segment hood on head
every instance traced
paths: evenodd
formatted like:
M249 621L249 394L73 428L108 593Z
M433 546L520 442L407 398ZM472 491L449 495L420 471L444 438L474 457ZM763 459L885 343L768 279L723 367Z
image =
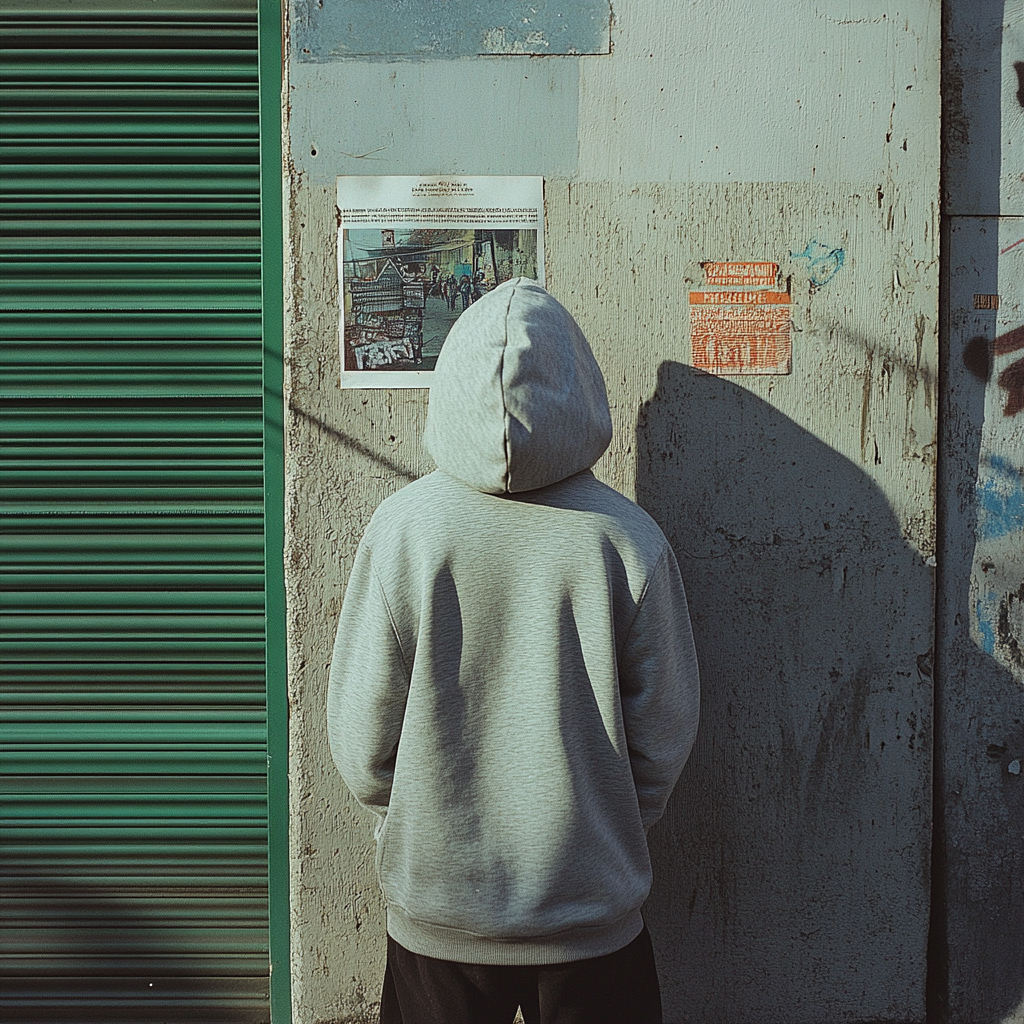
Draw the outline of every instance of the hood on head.
M604 380L586 338L570 314L536 281L518 277L501 285L470 306L456 322L443 345L432 380L424 442L438 467L462 482L486 493L524 492L548 485L591 467L610 444L612 428Z

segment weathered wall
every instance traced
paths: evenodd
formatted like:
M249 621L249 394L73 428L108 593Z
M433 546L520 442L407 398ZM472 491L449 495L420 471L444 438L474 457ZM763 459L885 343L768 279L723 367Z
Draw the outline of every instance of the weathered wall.
M297 1022L371 1019L383 965L383 924L369 826L332 772L322 722L330 648L347 572L368 517L382 497L432 468L420 444L427 394L415 391L343 391L338 388L334 183L337 174L540 174L546 178L548 287L581 321L607 377L617 435L597 474L639 501L660 522L677 550L690 594L705 689L702 733L664 821L651 834L656 886L646 912L658 952L668 1022L923 1021L931 808L931 678L938 249L938 6L926 0L792 5L774 0L673 4L636 0L615 8L611 53L580 57L352 57L290 62L289 555L291 682L294 996ZM688 292L701 284L702 260L777 261L793 296L793 374L714 378L690 367ZM819 245L844 256L831 278L812 263Z
M954 1024L1024 1021L1024 680L1024 160L1024 2L1020 0L955 0L946 6L944 69L944 225L946 281L943 336L940 579L937 627L937 718L941 728L935 787L938 794L934 962L940 1006Z

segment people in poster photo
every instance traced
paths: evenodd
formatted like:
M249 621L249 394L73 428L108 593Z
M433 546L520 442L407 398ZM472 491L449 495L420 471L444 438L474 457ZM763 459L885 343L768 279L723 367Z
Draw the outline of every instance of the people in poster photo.
M342 232L343 258L344 346L344 371L381 370L387 371L432 370L452 325L467 308L501 283L514 277L537 277L537 229L412 228L381 225L347 229Z

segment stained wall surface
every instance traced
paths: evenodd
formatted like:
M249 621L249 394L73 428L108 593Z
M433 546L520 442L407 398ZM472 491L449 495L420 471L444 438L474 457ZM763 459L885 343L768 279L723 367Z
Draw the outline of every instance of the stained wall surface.
M335 178L340 174L531 174L545 177L547 285L583 325L606 375L617 435L595 472L649 510L675 546L690 596L704 685L702 734L664 818L650 835L655 885L645 913L655 941L668 1022L922 1021L924 1016L930 874L939 161L939 7L927 0L787 4L774 0L673 4L636 0L610 11L608 52L579 56L318 56L291 51L287 75L289 167L288 456L294 1003L301 1024L373 1020L383 967L384 934L370 826L333 772L323 727L327 666L344 587L360 535L380 499L433 468L420 442L428 394L413 390L342 391L338 386ZM703 262L774 261L792 301L792 373L717 377L692 368L689 292L704 284Z
M944 241L946 278L942 340L940 507L941 518L937 653L939 743L936 774L937 805L933 961L948 1020L967 1023L1024 1021L1024 602L1024 159L1024 3L1019 0L948 3L944 29Z

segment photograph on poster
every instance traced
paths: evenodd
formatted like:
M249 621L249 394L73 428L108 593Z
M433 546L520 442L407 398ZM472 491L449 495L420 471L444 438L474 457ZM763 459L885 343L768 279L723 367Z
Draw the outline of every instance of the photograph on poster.
M540 178L485 178L347 177L338 179L340 330L343 387L429 387L431 373L451 326L467 308L498 284L517 276L543 280L542 185Z

